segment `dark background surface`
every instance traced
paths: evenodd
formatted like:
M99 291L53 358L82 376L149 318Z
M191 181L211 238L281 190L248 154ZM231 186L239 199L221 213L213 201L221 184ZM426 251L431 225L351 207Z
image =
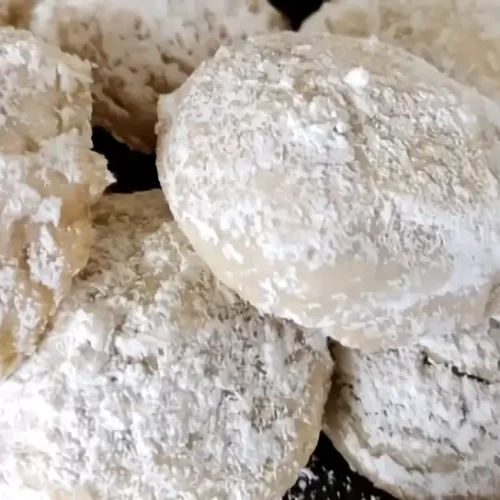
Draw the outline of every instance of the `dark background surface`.
M320 438L316 449L303 473L295 485L283 499L286 500L394 500L391 496L375 488L370 482L351 471L347 463L333 447L323 433ZM101 129L94 129L93 141L95 150L104 155L108 160L108 166L118 181L107 191L126 193L148 190L160 187L155 164L155 156L142 154L131 150L126 146L114 140L111 136ZM269 0L276 8L280 10L289 18L292 28L296 30L307 16L321 6L323 0Z

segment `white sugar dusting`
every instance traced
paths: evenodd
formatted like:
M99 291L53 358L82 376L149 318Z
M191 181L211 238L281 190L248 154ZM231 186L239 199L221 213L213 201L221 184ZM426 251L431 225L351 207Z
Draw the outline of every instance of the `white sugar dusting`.
M66 496L78 495L111 500L149 498L244 500L280 498L293 483L315 447L332 372L332 362L321 334L305 334L293 324L263 316L216 280L196 255L170 215L161 190L143 193L106 196L94 209L96 240L87 266L76 279L70 295L63 302L39 351L0 387L0 498L7 500L17 500L25 495L53 500Z
M437 332L472 326L481 321L500 267L499 179L500 113L494 103L447 77L415 55L378 41L337 36L285 33L254 38L240 47L225 47L193 74L176 98L176 110L160 108L158 168L161 182L174 214L197 251L205 259L217 277L263 311L290 318L302 325L323 328L347 345L372 350L411 340L431 331Z
M356 470L398 498L495 498L500 490L500 345L500 329L486 320L483 324L473 330L447 334L423 336L416 345L369 355L337 346L332 353L338 364L333 390L325 414L325 430L336 447Z
M343 81L353 88L363 88L368 84L369 80L369 73L365 69L361 68L354 68L348 72Z
M22 360L36 349L48 320L71 285L72 278L86 263L93 234L89 221L88 208L101 194L111 180L104 158L90 151L91 143L89 122L91 113L90 68L88 64L40 42L27 32L4 28L0 32L0 113L2 125L0 132L0 379L12 372Z
M107 129L116 137L135 149L147 152L154 151L156 143L155 126L157 119L156 107L158 96L176 90L196 68L222 45L236 43L252 35L280 31L286 27L280 14L265 0L148 0L146 9L141 0L108 0L104 3L100 0L38 0L32 11L30 28L36 35L68 52L84 57L93 63L94 123Z
M336 34L363 37L371 37L403 48L414 54L423 58L440 70L461 82L476 87L484 94L496 100L500 100L500 32L498 20L500 16L500 4L495 0L442 0L438 2L419 0L336 0L323 3L320 9L307 19L301 26L301 32L310 34L328 31Z

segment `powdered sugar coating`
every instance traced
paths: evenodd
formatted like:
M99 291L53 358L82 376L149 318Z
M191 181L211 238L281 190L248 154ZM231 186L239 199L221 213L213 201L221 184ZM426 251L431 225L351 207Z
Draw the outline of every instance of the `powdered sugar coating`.
M327 31L338 34L364 37L376 36L385 42L397 45L423 58L442 71L463 83L475 86L486 95L500 101L500 3L495 0L336 0L325 4L302 24L301 31L310 34Z
M2 27L0 34L0 379L11 373L22 360L36 349L50 317L70 287L72 278L86 263L93 235L89 220L89 208L99 197L111 180L104 158L91 151L91 131L89 123L91 111L90 65L38 41L28 32Z
M221 43L231 43L253 34L265 33L284 29L284 21L275 9L265 0L134 0L38 0L32 16L31 29L37 35L96 64L94 71L94 123L107 129L117 138L135 149L147 152L153 152L157 143L154 129L157 119L156 108L158 96L178 88L199 64L214 53Z
M476 498L497 500L500 489L500 333L499 324L494 320L490 326L486 323L473 330L437 336L425 336L415 346L369 355L337 346L333 351L338 368L325 414L325 431L353 468L399 498L426 500L446 499L455 500Z
M7 500L17 500L30 491L38 500L68 498L77 492L80 498L194 500L214 498L222 500L279 499L295 481L316 445L333 365L322 335L306 336L294 325L263 316L218 282L194 252L171 217L161 190L129 195L113 195L103 198L93 211L97 238L87 267L75 281L72 292L62 304L46 342L29 362L0 388L0 498Z
M494 104L437 71L421 59L378 41L330 35L307 35L288 33L255 38L241 47L221 48L212 60L205 62L178 92L159 101L160 142L157 160L160 179L174 215L199 254L223 282L263 311L286 317L309 327L321 327L344 345L369 350L395 345L428 332L438 332L479 322L500 269L499 224L499 113Z

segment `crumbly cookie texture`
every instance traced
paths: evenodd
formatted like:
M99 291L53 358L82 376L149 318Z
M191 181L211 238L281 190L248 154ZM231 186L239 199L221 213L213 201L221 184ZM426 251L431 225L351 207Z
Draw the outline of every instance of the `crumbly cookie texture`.
M370 479L378 486L403 499L428 500L467 500L472 498L497 499L500 490L500 330L498 320L492 320L472 330L437 336L425 336L414 346L368 355L336 346L333 352L337 364L336 375L325 414L324 430L336 447L348 460L353 468Z
M70 287L73 276L86 264L93 236L88 209L99 197L111 180L104 158L92 151L90 120L91 112L91 72L89 64L36 40L30 32L1 27L0 32L0 354L0 380L11 373L24 358L35 351L43 335L50 317Z
M157 160L160 179L175 218L197 251L219 279L264 312L291 319L308 327L319 327L344 345L370 351L411 341L428 332L439 332L472 326L482 321L492 287L498 283L500 266L499 114L496 104L439 72L425 61L401 49L375 40L341 36L286 33L258 37L239 47L222 47L210 61L205 62L177 92L162 98L159 105L159 146Z
M212 55L221 44L231 43L244 39L250 35L282 30L285 26L283 17L265 0L126 0L37 0L33 13L30 27L35 34L69 52L94 62L94 123L107 129L117 138L135 149L146 152L154 151L156 144L155 126L157 119L156 107L158 96L178 88L201 62Z
M477 87L482 93L500 102L500 3L496 0L336 0L325 4L302 24L301 31L310 34L327 31L331 33L364 37L375 36L385 42L397 45L423 58L442 71L463 83Z
M152 192L105 196L94 209L94 220L97 236L88 265L75 280L72 290L57 312L51 332L37 354L0 387L0 499L34 498L38 499L103 498L110 500L163 499L276 500L292 486L317 443L333 367L323 334L306 335L293 324L262 315L219 282L197 256L172 218L160 189Z

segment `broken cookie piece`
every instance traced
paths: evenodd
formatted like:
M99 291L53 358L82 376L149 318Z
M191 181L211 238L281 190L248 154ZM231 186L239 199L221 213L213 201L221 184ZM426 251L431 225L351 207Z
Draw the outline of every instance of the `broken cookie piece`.
M146 2L139 0L38 0L33 12L30 27L35 34L69 52L94 62L94 124L104 128L132 148L145 152L153 152L156 145L155 125L157 120L157 104L158 96L178 88L199 64L213 54L221 44L232 43L252 35L282 30L285 26L283 18L266 0L169 0Z
M0 31L0 355L0 380L11 373L24 358L32 354L40 343L50 318L70 287L73 276L86 264L93 236L88 210L111 181L104 158L91 151L91 72L89 64L36 40L31 33L4 27Z
M333 365L322 334L306 335L297 326L261 314L217 281L202 261L197 257L170 214L161 190L129 195L112 195L102 199L94 210L94 224L97 234L91 257L56 316L51 333L35 355L0 388L0 498L10 500L25 498L103 498L110 500L163 499L276 500L292 486L317 443Z
M336 345L333 350L336 367L336 374L325 413L324 430L335 446L349 462L352 468L398 498L421 500L496 499L500 490L500 331L498 321L492 320L472 330L437 336L425 336L414 346L368 355Z

